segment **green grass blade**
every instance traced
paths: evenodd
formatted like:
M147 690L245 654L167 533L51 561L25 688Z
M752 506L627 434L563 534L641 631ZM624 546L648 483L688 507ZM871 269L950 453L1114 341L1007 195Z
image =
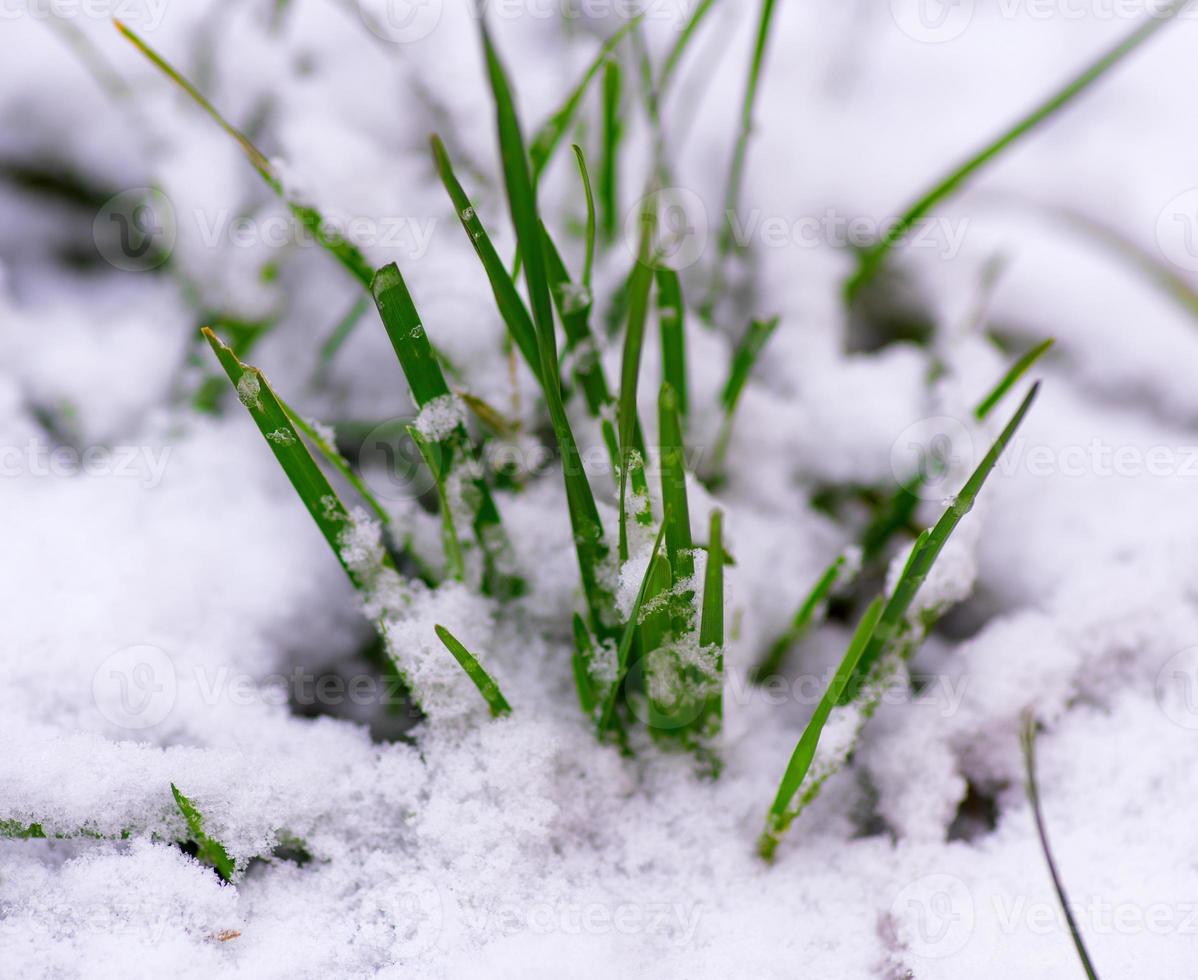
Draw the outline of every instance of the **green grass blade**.
M663 509L667 515L665 539L668 559L676 580L684 580L691 577L694 571L693 551L685 473L685 452L676 394L668 382L663 382L659 396L659 422L661 485Z
M246 408L311 516L357 589L364 592L369 584L346 561L342 554L343 538L350 525L350 514L302 441L291 419L264 376L259 370L240 361L229 347L223 343L206 327L203 332Z
M604 699L598 727L600 738L609 730L614 718L615 708L622 684L628 672L630 654L633 642L638 633L639 622L648 591L655 576L658 564L666 560L661 551L666 525L664 519L654 542L646 570L623 631L617 651L617 668L614 680Z
M528 151L534 182L538 180L574 119L582 100L592 81L629 30L641 20L644 14L638 14L619 29L604 43L560 108L538 129L529 146Z
M1088 980L1098 980L1098 976L1085 945L1050 847L1040 799L1036 770L1035 744L1037 722L1030 711L1025 714L1021 728L1020 739L1026 774L1026 791L1032 810L1037 834L1053 886L1070 931L1074 945Z
M662 359L663 380L669 383L676 392L680 416L685 420L689 413L685 335L685 310L679 275L673 270L662 266L656 273Z
M442 522L442 543L446 561L446 577L455 581L465 581L466 572L461 541L454 518L454 508L448 485L449 470L446 464L446 454L441 453L439 445L429 442L414 426L406 426L407 431L433 475L437 492Z
M1154 13L1124 39L1102 55L1050 97L1035 108L1011 127L952 171L914 202L876 245L861 254L857 270L846 284L846 297L851 301L879 270L891 249L910 231L913 225L940 203L954 194L976 173L1074 100L1149 39L1188 5L1191 0L1176 0L1166 8Z
M590 176L583 151L577 144L573 144L572 148L575 155L584 191L586 208L585 245L585 256L582 283L589 295L592 285L592 275L596 245L597 223L596 206Z
M1054 338L1049 338L1034 347L1019 358L975 408L974 414L979 421L984 420L1007 393L1054 344Z
M955 498L929 533L923 546L917 544L887 603L877 628L861 658L859 669L859 680L867 677L872 668L902 632L906 615L914 599L943 548L960 521L972 508L978 494L1008 444L1023 421L1039 390L1038 381L1032 388L1006 426Z
M435 631L438 637L460 665L489 706L492 716L497 717L509 715L512 709L495 682L471 653L443 626L435 625Z
M230 881L236 866L221 843L208 836L203 829L203 818L193 802L182 793L175 784L171 783L171 790L176 804L186 823L191 839L197 850L196 856L198 860L213 867L224 881Z
M440 138L434 135L431 140L434 158L439 176L451 199L460 222L467 234L489 280L497 307L510 335L538 382L542 381L542 370L535 327L525 304L468 197L457 178L446 150Z
M621 455L619 501L619 552L622 561L628 558L627 512L626 499L630 473L634 463L634 454L642 450L637 441L638 428L637 391L646 322L649 310L650 294L654 273L651 261L651 247L654 217L647 204L642 214L642 228L637 260L630 279L627 323L622 358L620 389L617 414Z
M337 235L329 234L328 226L318 210L288 198L283 182L268 160L246 135L229 123L197 89L131 29L118 20L114 22L118 30L127 39L161 71L185 92L231 137L238 143L254 168L266 183L284 202L293 215L323 248L331 254L366 288L370 288L374 270L356 246Z
M537 338L546 404L561 457L570 517L583 586L592 618L591 627L601 639L609 635L614 627L614 599L605 585L604 568L610 556L595 501L562 400L552 303L544 253L543 234L525 145L508 77L483 20L480 25L488 76L496 109L496 122L507 198L519 249L524 257L524 272Z
M717 733L722 725L723 707L724 646L725 642L724 617L724 574L725 560L722 531L722 513L718 508L711 512L699 637L700 649L715 651L715 668L720 690L708 699L700 726L702 732L708 739Z
M595 657L593 640L582 617L575 613L573 620L574 650L572 660L573 672L580 704L583 713L589 717L593 714L597 703L595 688L591 676L592 667Z
M734 352L729 376L721 395L721 402L724 409L724 417L713 455L712 474L717 479L722 476L726 454L731 436L735 412L747 381L760 354L780 322L778 316L765 320L752 320L744 336Z
M761 683L779 673L787 654L808 632L818 611L826 601L846 566L846 557L840 554L827 568L804 599L787 630L774 641L755 669L753 677L755 683Z
M659 98L663 98L679 64L697 30L714 4L715 0L700 0L687 22L683 27L670 50L663 64L658 81Z
M378 270L371 289L379 312L416 404L422 411L437 400L453 398L410 293L397 266L393 263ZM487 593L503 597L518 595L523 591L523 582L511 569L510 544L503 530L501 519L483 473L470 471L462 483L464 508L468 510L475 540L484 559L482 586ZM417 443L427 462L431 454L436 459L429 466L438 477L438 489L442 494L443 520L453 520L455 508L449 498L448 489L459 466L476 471L471 444L463 423L458 423L451 431L435 442ZM450 536L446 531L447 557L452 567L457 567ZM461 534L455 530L451 539L461 544Z
M878 623L882 610L882 600L879 596L869 606L859 622L844 657L793 752L768 815L766 830L758 844L759 853L767 860L771 860L781 837L796 814L791 804L801 788L814 760L822 732L834 707L840 702L851 678L857 673L860 659Z
M599 171L599 202L600 224L604 241L610 244L617 238L619 220L619 148L623 133L621 118L622 86L622 72L618 61L608 60L604 68L602 95L602 126L601 130L602 146Z
M755 43L742 103L738 133L734 145L725 189L723 221L718 242L718 251L710 295L704 309L710 312L723 286L723 266L734 242L734 219L739 209L744 172L750 138L753 128L754 107L765 60L765 55L776 4L775 0L762 0L757 26Z
M369 299L361 295L334 328L328 337L322 344L318 353L316 379L321 379L331 366L332 362L364 317L370 306Z

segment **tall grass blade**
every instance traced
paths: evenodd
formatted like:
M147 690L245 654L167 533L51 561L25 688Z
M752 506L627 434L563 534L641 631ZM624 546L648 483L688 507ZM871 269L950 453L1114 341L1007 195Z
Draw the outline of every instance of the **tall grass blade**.
M851 679L856 675L863 652L878 623L882 610L882 599L878 596L869 606L857 626L845 655L798 743L787 766L774 801L768 813L766 829L758 844L759 853L767 860L771 860L782 835L796 816L798 809L792 805L810 770L818 748L820 737L832 711L841 701Z
M543 391L562 462L567 499L582 582L592 621L590 627L601 639L611 635L615 621L614 599L606 585L605 568L609 561L609 552L599 515L562 399L551 295L544 253L542 229L525 145L508 77L483 20L480 25L488 76L496 109L496 121L507 196L518 245L524 258L524 272L538 343Z
M1032 388L1008 423L955 498L929 533L925 543L915 548L885 607L880 620L860 660L858 678L865 679L886 650L892 646L904 629L905 617L914 599L943 548L959 523L972 508L977 496L1006 447L1023 421L1039 390L1038 381Z
M509 715L512 709L495 682L471 653L444 626L436 625L435 632L443 644L455 658L489 706L492 716L497 717Z
M664 62L658 77L658 88L659 98L664 98L674 74L694 35L714 4L715 0L700 0L690 17L679 33Z
M596 248L597 222L596 205L590 177L584 152L577 144L573 144L572 148L575 155L584 191L586 210L585 243L585 254L582 284L589 296L592 286L592 275Z
M725 642L724 619L724 575L725 559L722 530L722 512L716 508L711 514L710 520L699 637L700 649L714 651L715 679L718 690L709 697L699 727L702 735L708 739L717 734L722 726L723 708L724 646Z
M669 383L676 393L680 415L684 421L689 413L685 335L685 310L680 280L676 271L662 266L656 273L663 380Z
M804 599L787 630L774 641L755 669L753 677L755 683L761 683L779 673L787 654L808 632L818 611L827 600L846 566L846 556L841 554L830 564Z
M626 34L644 17L639 13L611 35L588 66L576 86L572 89L564 102L537 131L529 145L528 152L534 182L536 182L549 162L571 124L586 92L594 79Z
M115 25L122 35L127 39L161 71L185 92L232 138L239 144L251 164L270 188L284 203L299 222L325 250L329 252L366 288L370 288L374 270L356 246L335 234L330 234L328 225L318 210L289 197L282 180L266 157L245 134L229 123L195 87L123 22L116 20Z
M717 480L722 477L725 459L731 436L735 412L747 381L763 349L780 322L778 316L765 320L752 320L746 332L734 352L729 376L721 395L724 417L713 454L711 470L713 477Z
M622 72L619 62L609 59L604 66L602 97L601 151L599 173L599 204L600 224L604 241L609 244L615 240L618 231L619 217L619 148L623 133L621 118L622 86Z
M944 177L913 203L878 243L860 255L858 268L845 286L846 298L851 301L878 272L892 248L901 241L916 223L940 203L954 194L975 174L1086 91L1113 68L1148 40L1187 6L1191 0L1176 0L1161 11L1154 11L1142 24L1011 127Z
M1035 741L1037 724L1034 715L1029 711L1024 716L1020 737L1026 772L1026 791L1033 813L1037 834L1055 892L1069 928L1074 945L1088 980L1098 980L1098 976L1085 945L1050 847L1040 799L1036 771Z
M642 213L642 228L637 260L630 278L628 312L622 359L618 412L619 436L621 456L619 499L619 552L622 561L628 559L627 506L627 489L632 472L644 466L643 447L638 442L637 392L645 329L654 274L652 263L651 247L655 217L648 202ZM641 489L634 483L634 493Z
M685 453L677 397L669 382L663 382L659 396L659 422L661 485L663 512L667 514L665 539L668 559L676 580L689 579L694 571L693 551L685 473Z
M994 408L1010 390L1053 345L1055 339L1049 338L1038 344L1021 356L977 405L974 410L975 417L980 421L985 420Z
M499 311L512 339L538 382L542 382L542 369L534 324L525 304L468 197L457 178L441 138L434 135L431 139L433 154L439 176L451 199L460 222L485 270Z

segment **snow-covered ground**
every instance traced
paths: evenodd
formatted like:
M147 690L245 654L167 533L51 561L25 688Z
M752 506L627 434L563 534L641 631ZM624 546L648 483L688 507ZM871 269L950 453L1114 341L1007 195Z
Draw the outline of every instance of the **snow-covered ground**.
M303 413L346 430L412 414L402 375L372 307L327 370L317 373L318 351L361 290L321 249L299 241L237 146L110 27L120 15L277 159L288 183L351 226L372 264L400 263L432 338L460 371L460 386L530 423L542 417L531 373L509 374L491 291L432 168L427 136L440 132L505 255L512 253L479 40L466 0L293 0L272 20L273 0L63 0L51 6L0 3L0 675L0 822L11 830L37 823L50 838L0 841L0 975L7 977L1063 977L1082 973L1042 858L1025 792L1017 732L1028 707L1040 718L1040 789L1058 866L1102 977L1187 977L1198 954L1198 547L1198 320L1125 248L1128 242L1185 281L1198 281L1198 159L1193 122L1198 16L1186 15L939 210L897 260L935 333L930 346L863 344L841 301L854 236L875 232L940 175L1161 6L1144 0L779 0L739 214L749 257L711 332L690 316L691 442L712 444L732 339L751 315L782 317L741 403L724 486L690 488L696 534L718 503L735 563L727 584L728 670L722 775L704 779L686 755L647 748L631 759L598 742L574 697L568 631L580 594L560 475L552 468L499 499L530 593L505 607L456 584L420 591L389 637L428 691L428 719L407 730L367 649L373 632L339 566L237 400L200 414L191 396L216 367L196 333L206 322L275 320L250 357ZM796 822L768 867L753 849L785 765L848 638L844 623L821 626L773 686L751 687L747 672L852 532L811 505L814 492L836 485L895 486L892 457L921 419L964 416L1007 363L978 326L979 282L1003 262L980 322L1020 351L1052 335L1039 401L928 585L965 598L915 655L916 693L885 698L850 764ZM675 183L700 204L692 278L711 258L758 4L717 0L662 106ZM527 126L546 118L626 12L625 3L504 1L490 10ZM169 206L169 264L117 247L121 221L149 187ZM446 624L492 671L515 710L495 721L432 635ZM239 867L230 885L173 843L188 836L171 784L193 801ZM560 152L542 182L542 210L554 229L577 227L581 200L570 152ZM644 110L627 92L621 212L632 214L650 150ZM410 488L368 471L371 486L436 560L437 521L413 505ZM648 0L644 33L659 64L692 3ZM617 245L595 269L601 300L617 288L633 256ZM585 106L587 148L597 148L595 93ZM641 377L659 376L654 324ZM642 416L655 418L655 384L644 384ZM614 496L605 484L599 509L614 527Z

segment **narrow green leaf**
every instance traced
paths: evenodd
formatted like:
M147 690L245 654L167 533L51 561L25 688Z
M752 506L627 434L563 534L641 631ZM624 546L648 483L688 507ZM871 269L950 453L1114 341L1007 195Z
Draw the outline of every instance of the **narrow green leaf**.
M604 69L602 96L602 145L599 172L599 204L600 224L604 241L610 244L617 238L619 220L619 148L623 133L621 118L622 86L622 75L619 63L614 60L607 60Z
M528 152L534 181L538 180L573 120L585 94L594 78L629 30L643 18L644 14L638 14L619 29L605 42L563 104L538 130L530 143Z
M902 575L896 584L872 638L862 656L859 667L859 679L863 680L902 631L908 610L940 553L961 520L972 508L979 492L1008 444L1023 421L1039 390L1038 381L1031 389L1007 425L931 531L922 547L916 547Z
M595 656L593 639L582 617L575 613L573 620L574 650L572 660L573 672L580 704L583 713L589 717L593 714L597 703L596 694L591 676L591 671Z
M680 32L664 62L659 76L658 85L659 97L663 97L669 86L677 67L697 30L714 4L714 0L700 0L689 19Z
M369 585L358 571L350 567L342 554L343 538L350 525L350 514L304 444L289 416L262 373L256 368L242 363L228 346L222 343L210 329L204 328L203 332L237 392L240 401L246 408L311 516L356 588L363 592ZM390 559L385 559L385 565L390 566Z
M1124 39L1102 55L1050 97L942 179L913 203L877 244L860 255L858 268L845 286L846 298L851 301L878 272L892 248L901 241L916 223L940 203L955 194L976 173L1077 98L1168 23L1189 4L1190 0L1177 0L1161 11L1156 11Z
M374 270L355 245L333 232L317 209L294 200L288 196L283 182L266 157L245 134L230 124L196 88L124 23L116 19L115 25L122 35L127 39L161 71L185 92L232 138L239 144L251 164L270 188L286 205L293 215L323 248L331 254L365 287L369 290Z
M778 316L765 320L753 319L734 352L729 376L721 395L721 400L724 410L724 417L714 451L711 469L714 478L719 479L722 475L737 406L751 372L761 352L780 322Z
M724 647L724 573L725 559L722 534L722 513L718 508L711 512L699 638L700 649L715 651L715 667L720 690L709 697L700 727L706 737L712 737L722 727L723 707Z
M396 264L392 263L378 270L373 279L371 289L383 323L409 385L413 399L420 409L436 399L450 396L450 390L405 282Z
M614 716L615 707L622 684L628 672L630 653L634 639L637 635L642 608L659 562L667 560L661 552L661 546L665 533L666 525L664 519L652 548L646 570L622 634L617 651L617 669L616 676L605 698L599 724L599 733L601 737L611 726Z
M758 844L759 853L767 860L771 860L781 837L796 815L791 803L802 786L814 760L821 735L833 708L839 704L851 678L857 673L861 657L878 623L882 610L882 598L878 597L869 606L859 622L844 657L793 752L768 815L766 830Z
M582 284L589 296L591 291L593 266L596 247L597 221L595 200L590 177L583 151L576 143L571 146L575 155L583 186L586 206L585 249L585 257Z
M614 626L614 600L605 583L604 568L608 561L608 550L595 501L562 399L553 312L540 218L525 145L507 74L493 44L484 20L480 26L488 74L496 109L496 122L509 208L524 263L524 273L538 342L543 391L562 462L568 506L583 586L591 616L591 627L600 638L609 636Z
M1053 886L1066 921L1077 953L1088 980L1098 980L1098 976L1085 945L1050 847L1040 799L1036 771L1035 741L1037 724L1034 716L1029 710L1024 716L1020 737L1026 772L1026 792L1031 805L1037 834Z
M171 783L171 789L175 802L187 825L190 836L197 849L196 857L200 861L213 867L224 881L230 881L236 866L221 843L208 836L204 831L202 816L192 801L182 794L175 784Z
M440 138L434 135L431 139L433 153L439 176L451 199L460 222L468 236L489 280L497 307L510 335L538 382L542 382L542 370L535 328L526 306L494 246L474 207L456 177L446 150Z
M465 581L465 564L461 541L456 527L453 502L448 485L449 468L446 464L446 455L441 452L439 446L424 438L415 426L406 426L406 431L417 447L434 477L442 521L442 543L446 561L446 577L456 581Z
M497 717L509 715L512 709L494 681L471 653L443 626L435 625L435 631L437 636L461 666L489 706L492 716Z
M685 470L685 454L676 394L668 382L663 382L659 396L659 422L661 485L663 508L668 517L665 538L669 563L678 582L689 578L694 572L693 545L690 525Z
M974 414L979 421L984 420L1005 395L1026 373L1054 344L1054 339L1049 338L1034 347L1019 358L975 408Z
M659 315L663 378L676 391L680 416L685 420L689 414L685 334L685 309L679 276L675 271L664 266L656 269L658 311Z
M817 612L826 601L832 589L840 577L846 564L846 558L843 554L836 557L823 573L804 599L787 630L774 641L756 668L753 677L755 683L760 683L778 674L789 650L803 638L811 626Z

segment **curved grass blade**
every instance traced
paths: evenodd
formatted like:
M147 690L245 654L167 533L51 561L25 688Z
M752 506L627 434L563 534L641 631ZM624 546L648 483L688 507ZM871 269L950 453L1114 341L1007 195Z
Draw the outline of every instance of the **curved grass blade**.
M667 561L660 551L666 528L664 519L652 547L649 561L618 646L616 675L604 700L598 726L599 734L601 738L610 728L614 719L615 707L623 682L628 673L630 653L634 639L637 635L641 611L660 562Z
M892 248L911 230L912 226L940 203L954 194L975 174L1013 145L1053 116L1082 94L1169 22L1189 4L1191 0L1176 0L1162 11L1154 13L1124 39L1097 59L1055 93L994 140L947 175L914 202L876 245L860 254L857 270L845 285L845 296L850 302L878 272Z
M669 86L677 67L697 30L714 4L715 0L701 0L680 32L664 62L658 80L658 88L659 98L663 98Z
M562 105L535 133L529 146L528 151L533 181L536 182L549 162L574 118L586 92L595 77L626 34L643 18L644 14L638 14L619 29L604 43Z
M203 863L213 867L221 878L226 881L230 881L235 870L235 865L222 844L206 834L203 828L203 819L197 807L179 790L175 784L171 783L171 790L176 804L185 821L192 841L196 848L196 858Z
M537 339L543 389L551 422L561 457L568 505L582 582L592 620L591 629L602 639L611 635L615 621L614 599L605 583L604 568L610 559L602 524L562 399L553 312L545 257L541 222L538 215L535 187L508 77L496 51L484 19L480 27L488 75L495 104L498 137L510 212L524 263L524 272Z
M284 203L299 222L325 250L329 252L366 288L370 288L374 270L355 245L335 234L330 234L329 227L317 209L293 200L288 196L282 180L268 160L246 135L230 124L196 88L123 22L116 20L115 25L122 35L127 39L161 71L185 92L231 137L240 145L251 164L270 188Z
M903 631L907 612L940 553L961 520L972 508L979 492L1008 444L1023 421L1038 393L1038 381L1031 389L1007 425L978 465L952 503L946 509L928 535L923 545L917 544L887 603L876 629L861 657L857 680L864 680L877 662ZM855 694L857 685L848 694Z
M300 438L291 419L264 376L258 369L245 364L207 327L203 332L237 392L239 399L247 409L294 488L352 582L359 591L366 592L370 585L358 570L351 567L342 554L343 539L352 522L348 511ZM384 555L384 566L393 568L389 559Z
M604 68L602 95L602 123L601 134L602 142L599 171L599 203L600 225L605 243L611 244L615 239L618 231L619 211L618 173L619 163L619 148L623 133L621 120L622 74L619 62L608 59Z
M840 704L851 679L856 675L862 655L879 621L882 610L882 600L879 596L869 606L859 622L843 659L795 748L767 817L766 829L758 843L758 853L768 861L772 859L781 837L799 811L792 805L810 770L818 748L820 737L833 708Z
M509 715L512 709L495 682L469 651L443 626L435 625L435 632L443 644L454 657L476 687L489 706L492 716L497 717Z
M542 367L538 350L536 332L527 308L468 197L457 178L444 145L438 136L434 135L431 140L433 154L439 176L451 199L460 222L485 270L501 316L513 340L538 382L542 384Z
M710 294L704 308L709 314L723 287L724 264L734 242L734 219L739 209L743 176L753 124L754 107L765 60L765 55L776 4L774 0L762 0L757 26L755 43L742 103L739 130L734 144L725 191L723 220L718 243L718 251Z
M1035 744L1037 728L1036 719L1029 709L1025 714L1021 728L1020 739L1026 774L1026 792L1032 808L1036 830L1051 880L1082 966L1088 980L1098 980L1098 976L1086 948L1051 851L1041 805L1036 772Z
M774 641L754 671L753 683L761 683L778 674L789 651L804 637L811 626L817 612L826 601L846 566L846 556L841 554L829 565L805 598L787 630Z
M724 409L724 418L714 451L711 472L715 480L722 478L726 454L730 440L735 412L749 376L761 352L780 322L778 316L765 320L752 320L746 332L734 352L729 376L720 398Z
M662 266L656 273L663 379L670 384L677 396L679 414L684 421L689 414L685 335L685 310L679 275L673 270Z
M592 275L596 245L597 223L595 200L585 156L582 149L576 144L572 144L572 149L575 155L583 186L586 206L585 254L582 284L589 295L592 284Z

